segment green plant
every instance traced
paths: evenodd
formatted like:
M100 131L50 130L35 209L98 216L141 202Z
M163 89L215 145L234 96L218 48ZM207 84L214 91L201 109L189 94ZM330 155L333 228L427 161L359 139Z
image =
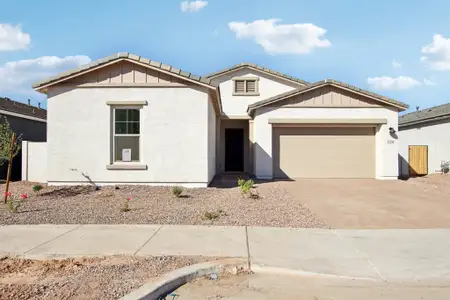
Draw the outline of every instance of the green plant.
M28 195L26 194L22 194L20 199L15 196L10 192L8 192L7 194L6 192L7 200L6 205L9 211L13 213L17 213L19 208L20 208L22 203L21 199L23 199L23 200L28 198Z
M123 212L127 212L131 210L129 203L130 202L132 198L130 197L128 197L124 202L122 207L121 210Z
M33 191L37 192L41 190L43 188L42 185L38 184L36 185L35 185L32 187Z
M227 216L226 212L224 212L224 211L220 209L216 211L208 211L204 212L202 216L202 220L207 220L212 221L216 220L222 216Z
M172 194L176 196L178 198L180 197L183 192L183 188L179 186L174 186L172 189Z
M238 186L240 187L243 194L247 194L254 186L254 181L250 179L248 180L238 179Z
M5 116L3 121L0 117L0 166L2 166L5 162L9 160L9 158L11 150L11 142L13 133L14 133L10 126L10 125L6 117ZM19 151L21 146L21 135L16 138L16 140L15 145L13 150L12 157L15 157Z

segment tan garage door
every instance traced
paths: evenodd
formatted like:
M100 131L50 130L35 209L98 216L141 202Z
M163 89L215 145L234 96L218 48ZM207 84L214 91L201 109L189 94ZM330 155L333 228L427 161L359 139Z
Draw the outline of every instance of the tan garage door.
M323 127L312 128L302 127L273 127L273 139L274 177L280 178L375 178L375 147L374 128L362 127L347 128L343 127L339 128Z

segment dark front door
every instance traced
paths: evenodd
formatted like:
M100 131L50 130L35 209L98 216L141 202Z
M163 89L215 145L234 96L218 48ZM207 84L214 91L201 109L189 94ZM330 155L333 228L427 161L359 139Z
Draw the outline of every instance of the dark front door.
M225 171L229 171L242 172L244 171L244 129L237 129L231 128L233 129L225 129Z

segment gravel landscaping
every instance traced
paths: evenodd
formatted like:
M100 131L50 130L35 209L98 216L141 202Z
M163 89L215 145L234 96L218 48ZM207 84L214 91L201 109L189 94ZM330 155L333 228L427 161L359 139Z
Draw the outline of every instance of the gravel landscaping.
M0 299L12 299L16 300L35 299L117 299L146 283L153 278L178 268L215 259L213 258L191 257L154 257L146 258L118 256L103 258L87 258L56 260L47 260L43 261L4 257L0 259Z
M97 190L92 186L48 186L44 185L42 190L37 192L32 191L33 183L25 182L15 182L10 185L10 191L15 195L28 194L28 198L23 201L17 213L10 212L5 205L0 205L0 225L13 224L176 224L256 226L319 228L328 228L328 226L290 194L283 186L283 182L271 182L259 184L256 189L259 194L260 199L251 199L243 196L240 189L236 187L232 188L185 189L180 199L174 196L170 187L129 186L103 187ZM129 197L129 212L123 212L122 208ZM4 191L4 184L0 189Z

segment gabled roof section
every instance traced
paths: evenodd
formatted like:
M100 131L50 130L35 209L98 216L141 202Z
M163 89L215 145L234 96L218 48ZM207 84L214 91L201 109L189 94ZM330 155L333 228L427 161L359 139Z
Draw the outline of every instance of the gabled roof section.
M300 88L283 93L267 99L256 102L248 106L247 112L250 114L254 112L258 108L295 96L305 93L312 90L326 86L332 86L359 94L375 100L395 107L400 110L404 110L408 108L408 105L393 99L362 89L356 87L342 82L331 79L326 79Z
M399 127L403 127L434 121L450 118L450 103L432 107L402 115L399 118Z
M197 84L213 88L217 88L211 84L211 79L195 75L189 72L155 61L133 54L126 52L120 52L120 53L109 56L92 62L88 64L59 74L36 83L32 85L35 90L40 90L54 84L59 83L67 79L75 77L100 68L103 66L109 65L117 61L125 60L137 63L148 67L171 75L172 76L178 77Z
M4 98L0 97L0 111L3 111L21 115L41 119L45 121L47 117L47 111L44 109L37 107L36 107L15 101L12 100L8 98Z
M255 64L243 62L243 63L238 64L233 66L208 75L205 77L212 79L223 75L229 73L245 68L247 68L255 70L274 76L302 85L308 85L309 83L305 81L286 74L281 73Z

